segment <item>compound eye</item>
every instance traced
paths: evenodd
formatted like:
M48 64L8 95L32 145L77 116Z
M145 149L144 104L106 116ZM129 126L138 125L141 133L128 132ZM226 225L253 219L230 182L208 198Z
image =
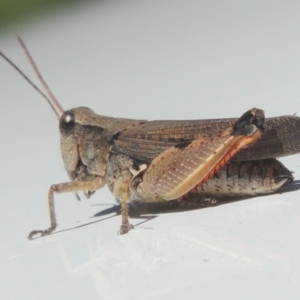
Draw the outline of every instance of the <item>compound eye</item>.
M59 128L62 135L66 136L70 134L73 129L75 125L75 117L73 113L69 111L70 112L65 112L60 119Z

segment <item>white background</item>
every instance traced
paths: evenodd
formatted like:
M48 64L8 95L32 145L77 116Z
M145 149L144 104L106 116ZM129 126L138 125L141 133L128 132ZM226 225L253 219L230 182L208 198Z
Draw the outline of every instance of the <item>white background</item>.
M55 234L29 242L26 237L32 229L46 229L49 225L47 194L50 184L68 181L60 155L58 122L48 105L5 61L0 60L0 134L1 140L0 203L1 237L0 256L0 294L2 299L185 299L296 299L300 292L300 210L299 191L260 197L216 207L178 213L160 214L122 237L116 234L122 219L112 213L95 219L93 215L115 205L115 200L106 188L97 192L89 201L84 198L78 203L73 194L58 195L55 200L59 226ZM106 2L87 2L83 5L29 19L26 23L17 23L0 34L0 49L37 82L28 62L13 36L18 33L23 37L44 77L65 109L86 105L102 115L118 117L154 119L194 119L228 117L238 117L253 106L264 109L267 117L288 114L300 113L300 58L300 6L298 1L110 1ZM300 156L296 155L281 160L294 173L295 179L300 179ZM134 226L143 220L131 219Z

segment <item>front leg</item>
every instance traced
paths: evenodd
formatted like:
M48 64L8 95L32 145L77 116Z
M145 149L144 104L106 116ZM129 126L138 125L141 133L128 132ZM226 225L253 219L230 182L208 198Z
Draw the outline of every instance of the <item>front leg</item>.
M48 229L44 230L35 230L30 232L28 236L28 240L32 240L35 235L40 234L40 236L43 236L51 234L56 228L57 227L57 223L55 213L54 198L54 194L57 193L73 192L84 191L96 190L104 186L103 180L101 177L97 177L91 182L78 182L78 181L56 184L51 186L49 190L48 196L48 200L50 217L51 225Z
M121 198L122 210L122 224L118 232L119 236L127 233L132 229L134 229L134 226L129 223L129 219L128 217L129 213L128 210L129 190L129 184L132 177L132 176L128 170L124 170L126 171L123 171L121 176L118 180L114 188L114 195L116 195L120 200Z

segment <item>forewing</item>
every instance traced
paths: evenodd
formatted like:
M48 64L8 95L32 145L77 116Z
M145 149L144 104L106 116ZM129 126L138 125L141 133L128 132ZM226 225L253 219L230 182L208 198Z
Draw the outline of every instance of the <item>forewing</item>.
M150 162L164 151L175 145L184 144L188 143L196 139L202 140L220 133L237 121L237 119L217 119L215 120L196 120L174 121L151 121L131 128L120 133L114 143L115 149L120 152L124 153L142 162ZM296 116L281 116L267 119L266 118L264 135L255 143L239 152L233 159L238 160L251 160L271 158L290 155L300 152L300 118Z
M226 128L229 127L228 122L222 122L222 125L219 130L216 122L211 128L210 124L210 120L190 120L188 121L151 121L129 129L120 133L114 143L117 151L124 153L142 162L150 162L162 152L175 145L185 144L197 139L201 140L221 132Z
M291 155L295 154L300 152L300 118L296 116L283 116L271 118L266 120L265 128L265 132L261 138L257 142L242 150L232 159L240 161L274 158Z

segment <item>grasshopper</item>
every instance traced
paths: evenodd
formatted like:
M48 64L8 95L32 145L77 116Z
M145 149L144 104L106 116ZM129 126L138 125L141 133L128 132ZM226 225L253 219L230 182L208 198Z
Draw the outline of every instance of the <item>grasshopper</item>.
M245 197L272 193L293 180L292 173L274 158L298 153L300 149L300 118L293 115L265 119L263 110L255 108L249 110L238 119L187 120L179 121L152 121L115 118L98 115L89 108L81 107L64 111L44 81L21 38L17 37L41 82L49 95L50 99L36 87L32 81L12 62L0 51L0 55L6 60L48 101L59 120L59 128L61 136L61 153L70 181L52 185L49 190L48 199L51 224L47 230L35 230L29 233L29 240L38 235L43 236L51 234L57 227L54 204L54 195L60 193L82 191L88 198L97 190L107 184L112 194L122 202L122 223L118 233L124 234L134 227L130 224L128 216L128 201L159 202L174 200L186 203L193 194L196 198Z

